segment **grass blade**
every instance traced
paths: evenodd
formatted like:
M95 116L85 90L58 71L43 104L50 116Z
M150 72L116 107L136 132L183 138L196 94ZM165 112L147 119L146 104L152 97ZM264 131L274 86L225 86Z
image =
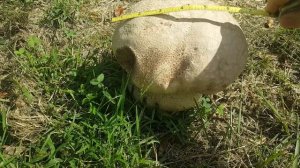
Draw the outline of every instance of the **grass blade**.
M300 135L299 130L299 116L297 116L297 130L298 128L297 133L297 138L295 150L294 156L295 156L293 163L292 168L298 168L299 157L300 149L300 140L299 135L300 137L299 133Z

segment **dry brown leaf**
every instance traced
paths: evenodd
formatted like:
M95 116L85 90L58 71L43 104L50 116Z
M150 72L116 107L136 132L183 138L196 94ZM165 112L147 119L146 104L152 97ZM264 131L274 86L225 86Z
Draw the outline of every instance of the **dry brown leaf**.
M3 99L7 97L8 93L6 92L0 91L0 99Z
M117 16L121 16L124 12L125 9L123 8L125 7L119 6L114 10L114 16L119 17Z

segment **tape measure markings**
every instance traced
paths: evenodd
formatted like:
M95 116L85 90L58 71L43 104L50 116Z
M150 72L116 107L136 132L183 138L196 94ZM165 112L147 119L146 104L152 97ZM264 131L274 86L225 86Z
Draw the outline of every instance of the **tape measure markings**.
M238 7L226 6L203 5L182 5L184 6L172 7L165 8L154 10L152 10L141 12L132 13L116 17L112 18L112 22L115 22L130 19L139 17L156 15L169 13L174 12L186 11L195 10L200 10L219 11L223 11L231 13L239 13L255 15L260 16L271 16L265 10L261 9L242 8Z

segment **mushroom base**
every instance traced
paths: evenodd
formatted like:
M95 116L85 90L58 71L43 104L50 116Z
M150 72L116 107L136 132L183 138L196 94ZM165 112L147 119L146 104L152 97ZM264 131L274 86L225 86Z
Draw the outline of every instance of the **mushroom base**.
M196 103L195 101L199 100L202 96L202 94L198 93L186 93L166 94L155 94L147 92L145 93L135 88L133 92L135 99L136 99L146 104L146 106L151 107L156 107L160 110L168 112L175 112L184 111L192 108L195 107Z

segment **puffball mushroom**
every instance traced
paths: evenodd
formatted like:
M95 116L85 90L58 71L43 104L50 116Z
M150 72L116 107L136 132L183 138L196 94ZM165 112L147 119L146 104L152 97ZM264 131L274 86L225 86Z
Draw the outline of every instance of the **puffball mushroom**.
M131 75L133 85L138 89L136 95L141 95L142 91L146 99L146 104L150 106L158 105L161 110L170 111L182 111L190 108L194 106L197 99L203 94L212 94L223 90L239 76L245 66L247 54L247 44L243 33L236 20L228 12L204 11L184 11L172 13L136 18L119 23L113 35L112 46L115 57L121 66ZM213 2L206 0L142 0L131 7L130 13L191 4L196 5L215 5Z

